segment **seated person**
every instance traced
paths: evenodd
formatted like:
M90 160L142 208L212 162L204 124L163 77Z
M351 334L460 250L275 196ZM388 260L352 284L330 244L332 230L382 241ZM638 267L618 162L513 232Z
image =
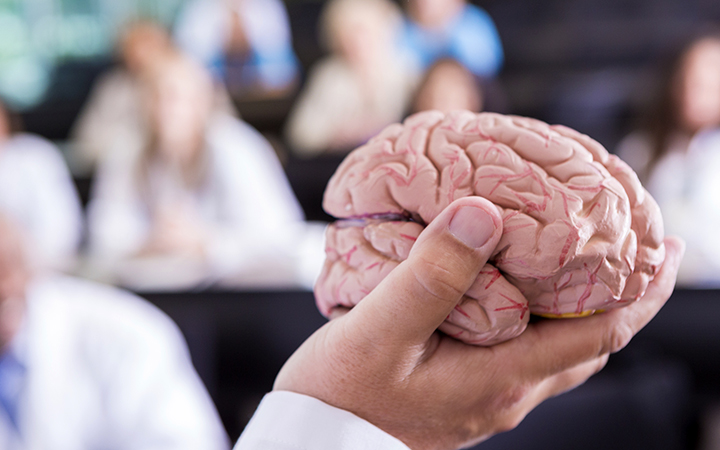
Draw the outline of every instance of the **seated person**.
M118 141L99 167L89 207L90 256L106 266L111 274L117 275L123 264L139 276L152 276L142 268L142 261L162 261L154 266L179 282L193 284L215 277L223 277L255 268L264 258L288 263L300 245L305 228L302 213L271 145L254 128L212 107L212 78L202 67L180 54L173 54L157 62L144 80L144 117L147 122L147 133L126 136ZM198 275L200 281L171 268L170 260ZM322 258L322 245L317 249L318 259Z
M444 112L461 109L477 112L483 111L483 94L477 79L462 64L452 59L441 59L431 66L427 72L416 93L413 105L413 113L428 110L438 110Z
M710 35L693 41L677 60L662 94L658 96L662 104L654 108L655 116L649 118L649 126L628 136L620 144L616 153L636 170L662 209L666 232L681 235L687 242L687 253L679 273L679 283L704 285L720 283L720 242L717 231L720 226L720 203L718 196L717 174L720 169L720 136L716 130L720 125L720 36Z
M307 83L300 95L289 117L286 130L286 136L292 150L303 156L311 156L326 152L345 152L363 143L387 125L401 120L410 100L417 76L415 72L400 58L395 44L400 22L400 11L388 0L333 0L326 5L321 18L322 33L332 54L319 62L310 72Z
M119 41L119 53L121 65L101 76L93 88L86 104L80 114L71 132L71 139L75 146L71 161L79 172L91 172L97 161L108 149L117 138L125 132L143 126L138 120L141 109L140 105L141 101L138 89L138 79L147 66L170 48L170 39L165 30L155 23L142 21L131 24L124 31Z
M70 175L60 151L50 142L38 136L12 131L10 114L0 101L0 211L19 223L32 242L28 250L29 263L39 270L51 269L62 270L70 270L75 266L78 247L82 237L83 220L80 202Z
M115 289L63 276L43 276L32 271L25 262L20 233L13 223L0 216L0 448L5 450L44 449L198 449L219 450L228 448L228 440L213 404L192 365L182 337L177 328L163 313L141 299Z
M234 98L259 97L273 97L283 95L295 87L298 76L299 63L293 51L289 20L282 0L196 0L186 4L179 15L175 27L175 39L179 47L208 68L218 80L223 80Z
M141 132L144 125L142 118L142 94L140 86L143 74L153 63L167 54L175 51L168 32L159 24L149 21L137 21L127 25L121 35L118 45L119 49L120 65L101 76L96 83L71 132L71 139L74 145L73 151L70 155L73 171L79 173L90 173L104 153L108 151L118 139L127 134ZM235 112L223 88L216 87L216 102L230 113Z
M499 71L504 59L502 45L493 21L485 11L463 0L408 0L407 5L408 17L404 24L401 41L401 46L421 69L426 70L437 60L443 58L452 58L460 62L476 76L486 78L494 77Z

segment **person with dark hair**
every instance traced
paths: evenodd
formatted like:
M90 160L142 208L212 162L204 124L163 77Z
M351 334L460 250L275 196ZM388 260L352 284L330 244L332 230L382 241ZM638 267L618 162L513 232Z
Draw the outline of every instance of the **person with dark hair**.
M483 93L477 80L467 68L454 59L445 58L438 61L429 68L415 95L413 106L413 113L428 110L438 110L445 112L461 109L479 113L483 107Z
M617 148L618 155L634 168L662 209L666 231L682 236L687 242L687 254L680 271L679 281L686 284L717 285L720 281L720 236L717 232L720 227L720 177L716 176L720 169L720 68L720 35L708 35L693 41L678 58L659 98L660 103L649 117L649 126L626 137Z
M682 51L665 75L657 100L645 118L645 124L641 130L630 135L619 144L617 152L638 174L642 181L647 181L654 167L667 155L685 152L692 137L702 130L720 125L720 35L710 35L695 40Z
M17 122L13 125L12 114L0 103L0 212L12 218L21 224L25 233L32 237L28 250L28 256L33 267L39 270L71 270L74 266L82 235L83 222L80 201L71 177L60 150L50 142L38 136L19 132L17 128Z

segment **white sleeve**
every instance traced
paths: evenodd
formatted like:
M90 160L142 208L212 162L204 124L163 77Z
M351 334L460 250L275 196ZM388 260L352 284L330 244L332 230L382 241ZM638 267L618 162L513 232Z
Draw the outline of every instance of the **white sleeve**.
M30 204L26 205L32 217L31 223L27 224L33 239L31 243L32 252L37 258L37 263L43 268L66 270L72 267L81 238L82 230L82 212L79 199L69 171L66 166L59 149L49 142L31 135L22 135L13 139L18 151L22 153L30 169L27 173L28 179L22 180L31 187L34 194Z
M101 158L97 171L88 208L89 251L92 256L111 261L121 259L141 249L147 237L151 226L149 216L143 206L142 200L136 186L137 182L134 169L136 158L139 153L132 145L122 145L111 150Z
M312 397L285 391L275 391L266 395L233 450L410 450L399 440L350 412L333 407Z
M210 261L218 270L243 268L245 264L251 264L260 255L276 254L293 243L289 239L289 230L304 221L303 213L280 164L269 142L250 126L233 118L224 117L218 120L217 126L211 134L211 145L215 157L213 176L223 187L222 221L217 222L212 230L212 236L206 249Z

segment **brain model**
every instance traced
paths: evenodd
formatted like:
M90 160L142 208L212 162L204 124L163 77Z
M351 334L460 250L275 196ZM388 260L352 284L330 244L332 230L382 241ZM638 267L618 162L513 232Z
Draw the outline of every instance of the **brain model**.
M639 299L664 260L663 227L659 209L628 166L590 138L564 126L550 126L537 120L489 113L452 112L448 114L432 111L413 115L402 124L391 125L345 159L329 182L324 199L324 209L339 220L327 229L326 263L314 289L319 310L327 316L338 306L350 308L360 302L392 270L405 259L419 234L448 204L461 197L481 196L495 204L503 218L503 235L493 254L473 285L439 329L449 335L470 344L491 345L515 337L525 330L530 313L556 318L582 316L622 306Z

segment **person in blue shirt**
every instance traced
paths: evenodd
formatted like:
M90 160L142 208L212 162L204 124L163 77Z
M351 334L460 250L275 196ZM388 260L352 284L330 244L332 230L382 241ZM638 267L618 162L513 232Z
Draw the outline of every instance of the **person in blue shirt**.
M420 69L425 70L440 58L451 58L460 62L475 75L482 78L491 78L497 75L504 62L504 56L501 41L494 23L486 11L463 0L409 0L407 4L408 16L405 21L400 44L402 48L413 59Z
M293 49L289 18L282 0L194 0L186 4L181 11L175 25L174 36L179 47L208 68L217 79L224 81L232 95L270 97L283 95L294 88L298 80L300 66Z

